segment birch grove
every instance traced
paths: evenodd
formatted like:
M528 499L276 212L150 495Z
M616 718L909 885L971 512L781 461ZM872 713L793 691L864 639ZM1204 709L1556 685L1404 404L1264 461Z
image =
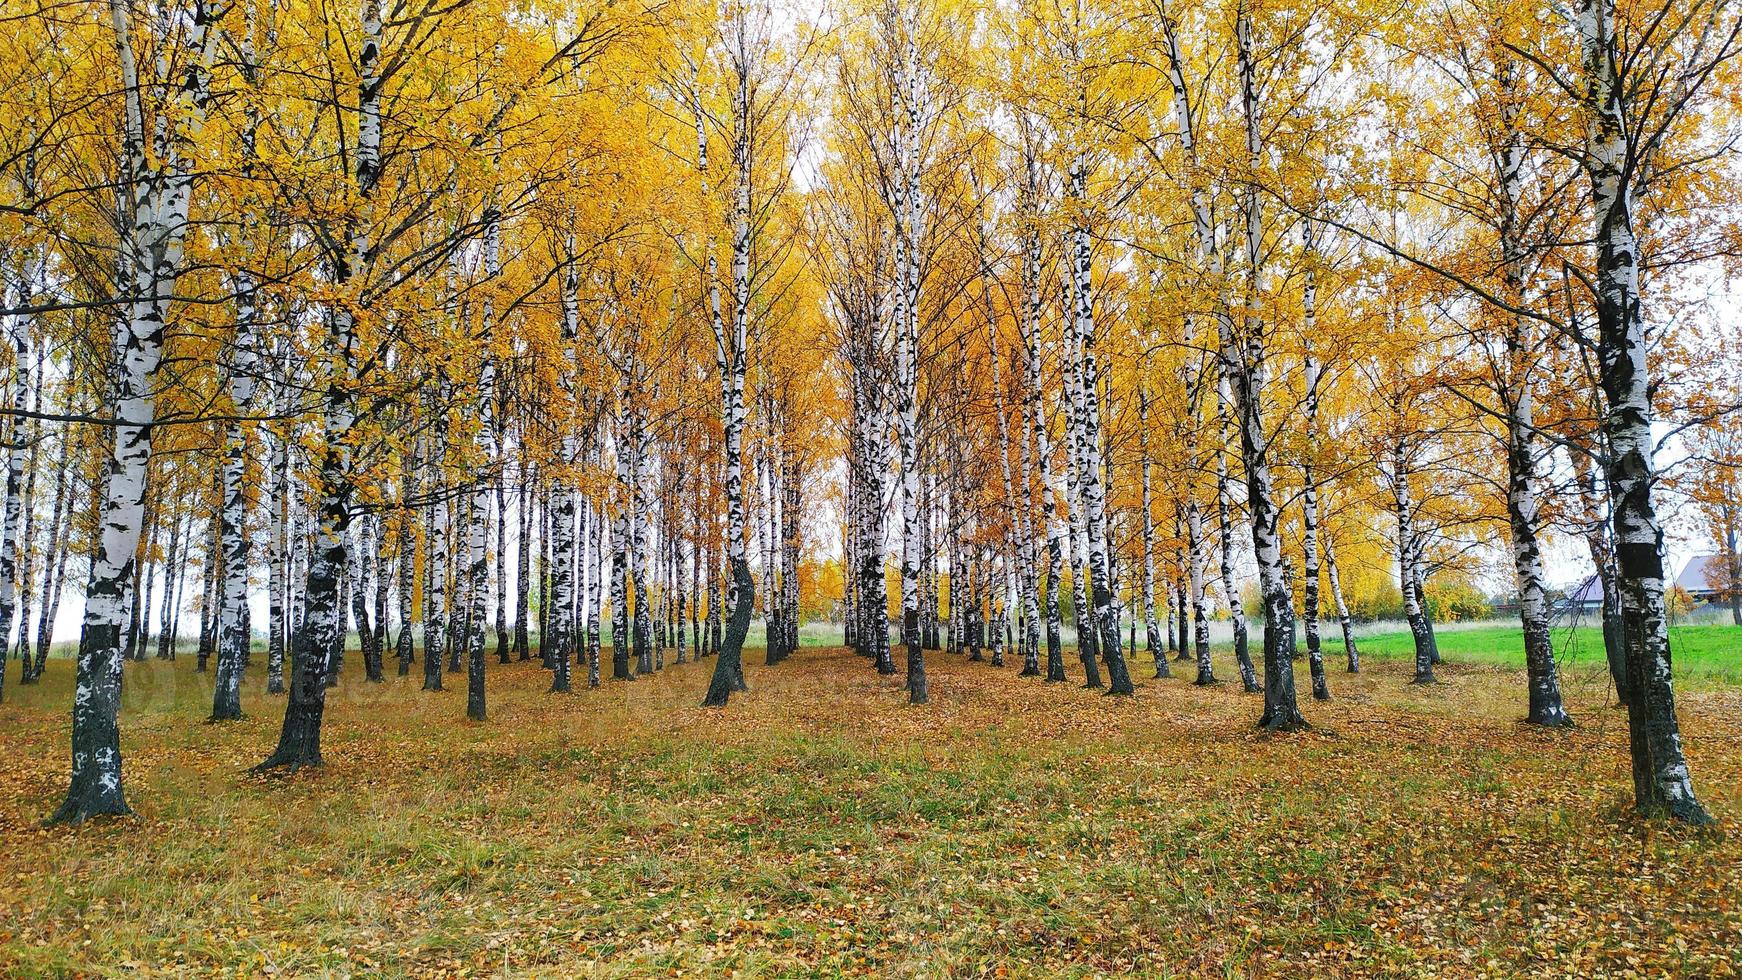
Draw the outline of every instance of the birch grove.
M1519 717L1552 738L1602 707L1568 677L1569 632L1589 605L1614 701L1626 706L1635 804L1686 823L1707 822L1678 718L1671 623L1682 604L1674 566L1696 538L1731 581L1722 599L1742 623L1734 409L1734 326L1702 300L1734 251L1738 11L1684 0L1580 0L1567 9L1462 0L1429 11L1333 2L848 0L823 12L760 0L650 8L577 0L538 10L488 0L340 5L92 0L71 20L26 11L0 51L0 239L0 645L19 685L70 677L69 780L55 822L124 815L123 674L183 669L210 686L211 721L283 716L261 773L321 766L327 699L416 676L433 712L465 671L465 724L498 725L500 678L531 670L553 698L705 671L704 706L722 709L825 635L918 712L947 711L951 657L1063 698L1067 681L1131 703L1192 682L1282 740L1375 673L1430 704L1461 698L1449 622L1500 604L1518 635ZM1407 622L1407 664L1367 638L1376 619Z

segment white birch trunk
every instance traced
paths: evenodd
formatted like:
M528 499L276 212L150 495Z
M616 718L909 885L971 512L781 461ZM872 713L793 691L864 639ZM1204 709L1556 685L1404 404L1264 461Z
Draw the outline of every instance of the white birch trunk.
M247 432L240 419L233 418L226 427L219 537L223 557L218 624L217 665L211 721L241 719L240 686L250 638L247 634L247 590L250 562L250 538L247 531L247 505L244 482L246 472ZM234 279L235 332L232 342L229 387L232 416L245 416L252 413L258 366L255 335L256 303L252 275L239 270Z
M1585 164L1591 183L1591 211L1596 247L1595 282L1599 361L1606 408L1601 425L1608 447L1607 466L1630 692L1629 723L1636 805L1644 812L1665 814L1688 823L1708 823L1712 819L1696 798L1681 742L1672 683L1663 562L1663 532L1652 497L1655 471L1650 372L1641 300L1639 243L1634 232L1630 177L1648 164L1633 158L1617 31L1615 0L1578 0L1574 9L1586 94Z
M155 410L154 378L161 358L165 326L182 265L193 169L181 151L202 129L217 34L211 27L211 9L198 0L182 33L184 76L172 103L158 120L174 136L154 156L147 157L140 76L132 33L133 6L123 0L110 0L109 8L123 96L121 264L126 274L119 289L125 300L115 342L114 414L116 419L98 514L98 540L91 564L73 697L70 783L66 797L50 821L79 823L92 816L130 814L123 789L118 720L122 663L120 650L143 521L143 500Z
M1262 234L1261 203L1258 189L1252 185L1242 195L1246 232L1244 338L1237 338L1229 331L1222 337L1223 361L1237 419L1246 474L1248 511L1265 610L1264 677L1265 710L1259 726L1272 730L1290 730L1305 726L1298 709L1292 664L1293 606L1278 534L1278 517L1262 403L1265 381L1266 333L1258 313ZM1249 166L1255 180L1261 165L1260 123L1255 71L1252 58L1253 30L1249 13L1242 7L1236 25L1236 46Z

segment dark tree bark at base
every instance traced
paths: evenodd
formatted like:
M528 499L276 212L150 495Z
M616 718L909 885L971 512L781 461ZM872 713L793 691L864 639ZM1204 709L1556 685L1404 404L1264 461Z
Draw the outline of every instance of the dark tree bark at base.
M551 686L547 693L571 693L571 676L570 661L567 655L551 658L553 676ZM545 652L541 646L541 656Z
M1618 610L1611 612L1608 608L1611 602L1605 597L1605 610L1603 618L1603 633L1606 656L1619 707L1626 707L1630 699L1630 693L1625 646L1625 626Z
M1296 711L1280 711L1278 712L1268 712L1262 716L1256 727L1262 730L1273 732L1290 732L1306 730L1311 728L1310 724Z
M482 642L475 642L468 655L467 717L474 721L486 721L485 662L485 651Z
M1524 632L1528 680L1528 710L1525 723L1554 728L1573 726L1573 720L1565 710L1555 664L1551 637L1546 619L1526 622Z
M1415 651L1415 672L1411 684L1429 684L1438 683L1432 667L1438 661L1434 654L1435 645L1428 631L1426 614L1418 612L1409 616Z
M754 583L744 558L733 558L730 562L734 593L722 643L719 650L710 684L703 702L703 707L723 707L727 705L731 692L748 690L742 669L742 648L749 631L752 607L754 603Z
M1241 676L1244 693L1261 693L1262 689L1257 681L1255 665L1251 658L1249 648L1249 635L1242 622L1236 626L1234 641L1236 662Z
M291 689L278 745L274 753L250 771L264 773L281 768L293 772L302 767L323 765L320 747L320 737L326 697L327 657L312 654L308 634L301 633L293 639ZM311 587L316 584L311 574Z
M132 815L124 794L118 723L121 676L120 626L113 624L82 629L76 669L76 691L84 697L74 696L71 779L65 799L49 820L48 824L79 824L92 817Z
M879 645L876 653L875 668L878 674L888 676L896 674L898 670L893 661L890 647L886 641Z
M1154 662L1154 679L1170 678L1172 674L1168 659L1160 641L1160 633L1150 614L1151 621L1146 625L1146 644Z
M1105 580L1095 582L1091 591L1095 598L1097 609L1095 617L1099 622L1100 632L1100 648L1103 653L1108 672L1109 687L1107 693L1113 695L1134 695L1134 685L1131 679L1126 658L1120 644L1117 610Z
M906 686L909 692L909 703L914 704L925 704L929 702L929 691L925 672L923 654L924 646L919 625L919 615L917 609L907 612L903 633L906 639Z
M112 793L90 786L69 788L68 795L61 805L45 822L45 826L66 825L76 826L96 817L122 817L133 816L134 812L127 806L118 789Z
M1308 657L1312 697L1319 701L1327 701L1331 699L1322 653L1315 625L1308 628Z

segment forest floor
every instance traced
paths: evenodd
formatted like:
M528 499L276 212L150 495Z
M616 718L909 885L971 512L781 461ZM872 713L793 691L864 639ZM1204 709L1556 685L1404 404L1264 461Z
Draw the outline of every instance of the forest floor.
M463 675L448 675L445 693L421 693L418 676L369 685L354 671L331 693L323 769L275 779L246 774L274 744L283 705L250 679L243 722L209 726L209 686L187 660L129 666L123 720L129 798L138 816L73 828L40 826L64 788L70 662L56 659L41 686L8 685L0 717L0 974L643 976L656 973L812 975L1733 975L1742 948L1742 689L1708 682L1685 692L1681 713L1697 789L1722 825L1697 831L1636 819L1629 810L1624 713L1606 705L1607 678L1574 664L1565 686L1577 729L1551 732L1522 727L1523 672L1449 657L1436 687L1406 686L1407 663L1376 658L1360 676L1331 672L1332 702L1302 702L1313 730L1279 737L1254 732L1260 702L1232 684L1195 688L1184 670L1121 700L939 653L928 655L932 705L909 707L899 677L879 677L848 651L807 647L776 668L751 655L750 690L721 712L698 708L712 661L559 698L537 664L490 665L490 721L465 722Z

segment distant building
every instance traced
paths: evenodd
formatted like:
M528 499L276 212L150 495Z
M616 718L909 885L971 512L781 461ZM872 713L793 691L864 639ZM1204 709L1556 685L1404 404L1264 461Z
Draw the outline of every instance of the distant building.
M1601 614L1603 606L1603 591L1600 578L1594 573L1572 589L1561 599L1555 603L1554 609L1557 614L1574 613L1592 613Z
M1675 585L1685 591L1698 603L1728 603L1729 590L1725 584L1731 577L1726 569L1724 556L1715 554L1694 556L1686 563L1676 580Z

